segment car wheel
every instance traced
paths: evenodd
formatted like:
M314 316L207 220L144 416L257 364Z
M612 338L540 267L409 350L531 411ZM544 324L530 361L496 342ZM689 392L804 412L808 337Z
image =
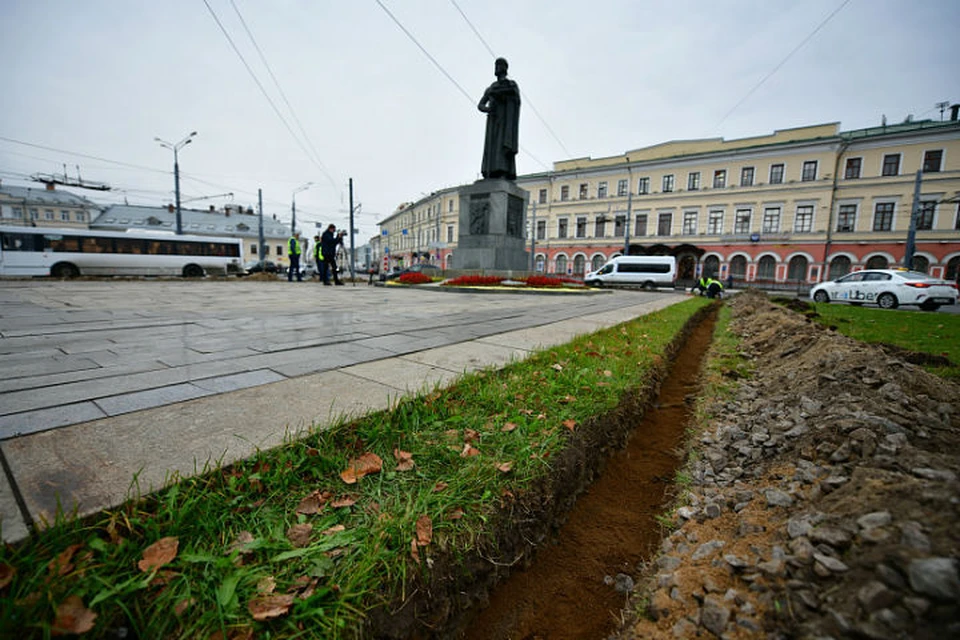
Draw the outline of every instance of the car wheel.
M829 295L825 292L827 291L819 290L814 293L814 301L820 303L829 303Z
M193 264L189 264L184 267L183 272L183 277L188 278L198 278L203 277L204 273L203 269L199 265Z
M877 303L880 307L884 309L894 309L898 307L899 303L897 299L893 294L889 293L883 293L877 298Z
M591 280L589 281L585 281L585 285L589 287L598 287L598 288L602 287L602 282L595 280Z
M655 287L655 283L651 281L648 281L643 284L643 289L648 290L653 290L657 287Z
M78 277L80 274L79 270L74 264L64 262L55 264L51 269L51 275L56 278L62 279L66 279Z

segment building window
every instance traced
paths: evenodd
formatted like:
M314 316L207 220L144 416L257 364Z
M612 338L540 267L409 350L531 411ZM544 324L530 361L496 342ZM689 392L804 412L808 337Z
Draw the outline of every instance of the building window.
M796 233L810 233L813 229L813 219L814 207L810 205L797 206L794 229Z
M29 211L31 220L38 220L39 218L39 210L35 208L30 208Z
M536 224L536 236L537 240L545 240L546 236L546 220L538 220Z
M568 218L559 218L558 221L558 238L563 239L567 238L568 234Z
M924 173L941 171L942 158L943 154L943 150L932 150L924 152L923 169Z
M713 188L725 188L726 184L726 170L717 170L714 172L713 183Z
M635 219L635 227L634 234L636 237L647 236L647 228L648 218L647 214L638 214ZM960 209L958 209L958 229L960 229Z
M52 210L45 210L44 214L45 220L51 221L55 219L55 212Z
M561 255L556 257L556 273L561 274L567 274L567 256Z
M82 212L76 212L75 216L77 221L80 222L85 222L86 218L86 216L85 212L80 211Z
M644 195L649 194L649 177L643 177L638 179L638 195Z
M454 240L454 225L450 224L452 225L447 225L446 230L447 243L452 243ZM545 222L546 221L538 221L538 225Z
M453 212L454 208L454 200L452 199L451 198L448 202L448 212Z
M600 215L595 218L595 230L594 237L599 238L605 237L605 224L607 220L606 215Z
M586 231L587 219L584 215L576 218L576 223L575 238L586 238Z
M626 196L628 191L628 180L624 179L618 180L617 193L618 196Z
M283 255L284 251L284 247L282 245L278 245L277 247L276 245L276 254L279 256Z
M803 256L794 256L788 264L788 272L787 277L789 281L801 282L807 279L806 278L808 267L808 260Z
M614 221L614 237L624 237L625 233L626 223L626 214L616 214Z
M859 179L861 175L862 158L848 158L846 162L845 173L844 175L845 179Z
M672 225L672 213L660 213L658 217L658 236L667 236L671 235Z
M596 254L592 260L592 270L595 271L600 269L604 265L605 261L605 257L601 254Z
M873 231L891 231L893 223L894 203L890 202L884 203L877 203L875 207L875 212L873 226Z
M598 184L597 195L598 198L606 198L608 194L608 183L605 181L603 181Z
M884 156L882 170L882 176L895 176L899 174L900 158L900 154L886 154Z
M700 186L700 172L692 172L688 174L688 180L687 189L691 191L699 190Z
M814 160L815 161L805 161L802 166L802 170L801 181L814 181L817 177L817 170L818 162Z
M585 256L581 255L574 256L573 265L573 274L576 276L583 276L586 261Z
M762 257L758 260L757 271L757 278L763 280L774 280L776 271L776 261L774 257L767 255Z
M737 209L735 216L735 222L734 233L740 235L750 234L751 228L751 209Z
M682 231L683 235L696 235L697 231L697 219L698 213L695 211L689 211L683 213L683 229Z
M781 211L779 207L765 208L762 226L762 233L778 233L780 229L780 215Z
M958 204L957 209L955 220L954 230L960 230L960 204Z
M674 191L674 175L670 174L662 177L662 192L666 193Z
M12 208L13 218L18 219L22 219L23 215L23 209L20 207L14 207Z
M561 187L561 192L560 199L561 201L565 201L569 200L569 187L568 185L564 185L562 186Z
M543 188L545 189L540 189L539 192L538 198L539 204L546 204L547 202L547 189Z
M581 183L579 187L579 199L583 200L588 198L588 183Z
M60 213L60 217L61 221L68 221L70 220L70 216L69 211L65 210L61 210Z
M250 249L251 256L252 255L257 255L258 249L258 248L257 244L251 244Z
M920 205L916 222L916 230L932 230L934 225L934 219L936 208L936 201L922 201Z
M840 205L836 230L838 232L853 232L855 228L856 215L857 211L857 205L853 204L848 204L844 205Z
M741 171L741 181L740 179L741 186L752 186L754 183L754 176L755 172L754 167L744 167Z
M719 235L723 233L723 217L724 213L723 210L711 210L708 215L708 234L715 235Z
M770 170L770 175L769 184L780 184L783 182L784 170L784 164L775 164L771 165Z

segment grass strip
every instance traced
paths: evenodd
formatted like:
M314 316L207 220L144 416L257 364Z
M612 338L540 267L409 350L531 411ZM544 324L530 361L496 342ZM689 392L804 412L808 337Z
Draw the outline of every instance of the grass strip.
M960 315L902 310L893 311L840 304L813 303L817 315L811 315L817 322L833 328L843 334L863 342L890 345L909 351L943 357L949 360L949 364L942 362L923 363L924 368L937 375L960 381Z
M59 633L85 633L85 637L202 638L335 638L360 636L368 612L401 605L420 584L430 586L435 563L448 569L472 554L497 552L497 521L506 505L548 478L550 469L585 423L614 409L624 396L662 372L669 347L689 319L711 301L695 298L543 352L499 370L467 374L451 387L399 402L394 409L335 425L233 465L179 481L158 492L83 519L61 515L42 532L21 544L4 546L0 554L0 636L41 639Z

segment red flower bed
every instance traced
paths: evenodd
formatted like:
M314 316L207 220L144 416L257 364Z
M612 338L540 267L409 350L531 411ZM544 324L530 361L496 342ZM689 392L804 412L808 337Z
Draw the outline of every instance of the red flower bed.
M461 276L447 281L443 285L456 286L493 286L498 285L505 279L497 276L469 275L467 276Z
M432 283L432 278L424 273L416 272L403 274L399 278L399 282L402 284L413 285Z
M564 282L571 281L571 279L565 278L545 276L531 276L525 279L527 286L536 287L559 287L563 286Z

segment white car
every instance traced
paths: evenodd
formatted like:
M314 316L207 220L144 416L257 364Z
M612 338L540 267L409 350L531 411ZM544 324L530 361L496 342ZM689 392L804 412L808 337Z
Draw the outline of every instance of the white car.
M810 291L810 297L816 302L847 302L854 305L875 304L884 309L894 309L901 305L914 305L925 311L934 311L943 305L952 305L957 303L958 290L955 283L930 277L925 273L900 269L871 269L853 272L834 281L817 285Z

